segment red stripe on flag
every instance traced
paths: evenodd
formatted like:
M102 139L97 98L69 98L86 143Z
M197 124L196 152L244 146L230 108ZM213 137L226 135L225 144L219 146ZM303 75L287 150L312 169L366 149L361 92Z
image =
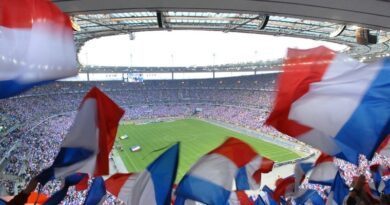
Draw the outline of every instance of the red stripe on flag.
M328 162L333 162L333 157L324 153L321 153L321 154L318 158L315 163L315 167L316 166L321 163Z
M83 104L86 99L91 98L96 99L97 105L97 126L99 130L99 151L97 155L96 166L94 176L100 176L109 174L109 154L113 146L115 139L119 122L125 111L121 108L113 101L101 91L97 88L93 87L85 97L82 103Z
M76 191L83 191L87 189L88 189L88 184L89 176L87 175L86 174L78 184L77 183L75 187Z
M0 26L11 28L31 28L34 22L39 21L49 21L56 24L60 26L65 26L72 30L71 22L68 15L62 12L56 5L51 2L47 0L0 0Z
M236 193L238 200L240 203L240 205L252 205L254 204L245 192L246 191L236 191Z
M320 82L330 62L335 57L335 52L323 46L315 48L306 50L290 49L289 48L287 58L284 62L283 71L280 75L278 83L278 90L273 109L270 115L266 121L266 124L274 127L281 132L293 137L297 137L311 130L311 128L300 124L295 121L287 119L293 103L309 91L309 87L312 82Z
M241 167L245 165L251 161L252 159L258 155L249 145L242 141L238 139L233 137L229 137L224 143L215 149L208 153L211 154L219 154L224 156L231 160L237 167Z
M105 184L107 191L114 195L114 196L118 197L121 189L126 182L128 178L133 174L131 173L118 173L113 175L106 180L105 179Z
M288 192L292 192L294 188L295 181L295 177L293 176L289 176L289 177L282 179L278 179L275 183L276 187L274 192L272 198L278 202L280 201L280 197L285 195Z
M261 181L261 174L264 173L268 173L273 169L274 161L271 160L265 157L262 157L262 160L259 168L252 176L255 181L255 182L259 184Z
M380 154L380 152L384 149L388 147L386 146L390 146L389 143L390 145L390 133L382 142L378 148L376 152L379 154Z

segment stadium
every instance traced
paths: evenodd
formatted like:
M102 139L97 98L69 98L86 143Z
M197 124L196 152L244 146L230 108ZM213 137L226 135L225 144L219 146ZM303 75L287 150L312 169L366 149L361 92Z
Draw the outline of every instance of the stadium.
M303 140L269 122L280 100L285 67L295 66L295 62L286 56L287 48L304 49L321 46L330 47L360 65L368 65L390 57L390 3L386 1L369 2L357 0L353 3L312 1L244 1L240 0L184 1L111 1L97 0L61 1L52 0L53 4L70 17L72 23L74 44L77 55L77 74L33 83L32 88L4 98L0 93L0 196L15 196L21 193L45 170L55 165L73 127L77 127L77 119L91 89L97 88L125 111L119 122L114 141L108 156L110 175L117 173L145 173L156 160L179 142L180 148L177 169L173 182L180 189L182 183L204 158L231 136L249 145L260 157L273 161L272 172L262 172L260 183L256 189L246 189L246 196L253 201L244 203L237 199L229 199L228 203L214 204L256 204L257 198L266 198L260 188L266 186L276 190L280 184L274 182L297 175L297 165L312 163L312 174L323 150L318 148L318 143ZM364 175L369 183L375 182L372 165L385 169L379 179L388 184L390 163L387 143L387 154L372 154L371 159L360 152L357 166L339 155L334 155L333 163L342 175L346 187L355 187L357 177ZM310 202L298 203L298 190L280 195L291 204L324 204L331 192L335 192L333 184L321 184L309 183L309 174L305 173L299 181L299 190L313 190L323 199L322 203ZM81 191L72 186L66 188L65 197L56 204L86 204L95 175L90 178L86 188ZM5 67L12 64L32 70L24 61L11 56L5 45L0 50L0 75L7 76ZM49 198L66 186L63 176L35 189L39 193ZM372 204L388 204L390 184L381 190L369 195ZM116 193L110 193L107 186L107 196L97 204L131 204ZM374 143L377 149L382 142L389 142L390 131L385 126L379 133L384 136ZM210 173L210 178L220 176L224 179L223 172L216 169L231 169L221 162ZM0 43L7 40L5 34L7 22L0 14ZM39 76L51 69L50 65L36 65ZM193 197L186 198L198 204L208 204L206 199ZM240 191L238 178L231 181L236 186L232 193ZM0 0L0 11L6 11L4 6L8 0ZM1 80L8 81L0 76L0 91L10 88L2 85ZM381 118L389 124L389 115L382 113ZM383 87L390 89L388 81L383 81ZM104 110L114 112L112 108L102 106ZM144 197L152 197L153 192L148 192ZM272 204L269 197L263 204ZM62 67L57 67L56 73L62 72ZM174 51L176 44L183 46ZM149 204L144 201L132 204ZM312 121L320 117L312 115ZM200 50L195 54L197 43ZM236 158L245 158L240 153ZM277 42L283 46L278 50ZM384 79L390 74L383 73ZM140 191L146 187L136 187ZM389 92L383 91L383 97ZM222 48L213 50L218 45ZM174 203L169 196L169 203ZM104 179L111 177L105 174ZM388 99L381 97L384 102Z

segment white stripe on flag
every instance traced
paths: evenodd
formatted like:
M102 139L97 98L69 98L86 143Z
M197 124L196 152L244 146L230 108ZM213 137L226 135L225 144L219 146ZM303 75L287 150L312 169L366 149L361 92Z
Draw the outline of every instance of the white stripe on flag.
M127 203L127 205L157 205L157 203L155 197L155 192L159 190L154 190L154 186L152 178L150 173L147 169L141 173L140 174L136 181L135 186L133 190L133 195Z
M233 180L225 180L228 179L234 179L238 168L233 162L224 156L219 154L208 154L201 158L191 169L188 173L188 175L194 176L199 178L203 180L206 180L217 185L221 186L227 190L231 190L233 185Z
M93 150L94 154L89 158L73 165L62 168L55 168L55 176L66 176L75 173L88 173L91 177L94 173L96 162L96 157L99 150L99 140L98 138L99 134L97 124L97 112L96 101L95 99L87 98L82 105L79 111L76 116L75 120L73 124L65 138L62 144L62 147L81 147L89 150Z
M0 80L17 80L22 83L30 83L67 77L72 76L77 74L76 52L74 44L72 31L66 27L62 27L47 20L46 22L35 22L32 29L8 28L0 26Z
M289 115L289 119L294 120L302 124L318 130L326 136L331 137L335 137L340 130L350 118L360 103L361 100L378 73L381 67L379 63L373 64L366 66L355 61L345 57L345 55L338 54L328 68L325 73L321 81L312 83L308 92L303 96L293 103Z
M136 187L136 179L138 178L139 174L133 174L131 175L130 175L124 185L122 186L118 195L119 200L120 199L127 204L129 204L132 197L133 191Z

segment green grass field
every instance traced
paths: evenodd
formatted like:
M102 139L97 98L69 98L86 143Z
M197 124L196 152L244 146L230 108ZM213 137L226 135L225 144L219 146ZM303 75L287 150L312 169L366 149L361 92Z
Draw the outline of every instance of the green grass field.
M143 170L147 165L161 154L166 149L161 149L177 141L181 141L179 167L177 180L181 179L184 174L188 171L192 164L198 160L202 156L219 145L225 140L227 136L234 136L248 143L260 154L278 162L294 159L300 157L297 153L282 147L251 137L199 120L193 119L186 119L169 122L163 122L140 125L120 125L118 132L118 137L126 134L130 137L124 140L118 139L119 143L123 146L124 150L118 152L129 172L138 172ZM138 152L131 152L128 148L135 145L140 145L142 150Z

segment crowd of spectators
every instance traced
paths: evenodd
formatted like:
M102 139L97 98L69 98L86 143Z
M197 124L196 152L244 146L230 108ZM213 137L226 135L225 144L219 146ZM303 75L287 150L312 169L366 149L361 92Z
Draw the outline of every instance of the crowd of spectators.
M263 125L272 105L273 97L275 93L274 87L276 74L202 80L146 81L142 83L102 82L57 82L44 86L37 87L19 96L7 99L0 100L0 126L4 128L0 129L0 174L5 177L0 178L0 193L5 192L13 194L21 189L30 179L52 163L53 159L59 150L60 145L71 124L78 106L86 92L93 86L97 86L106 93L116 102L126 110L123 120L131 120L176 117L182 118L189 117L195 117L220 121L265 133L271 136L295 142L296 140L280 133L272 128ZM85 197L85 192L77 192L69 190L75 192L66 199L69 204L76 204ZM50 194L59 188L61 182L54 182L45 187L44 193ZM356 173L356 169L341 161L340 168L346 168L345 175L348 176ZM107 204L115 204L113 197L109 197ZM386 159L378 158L381 163ZM17 126L10 132L9 128ZM13 180L15 176L20 180Z

